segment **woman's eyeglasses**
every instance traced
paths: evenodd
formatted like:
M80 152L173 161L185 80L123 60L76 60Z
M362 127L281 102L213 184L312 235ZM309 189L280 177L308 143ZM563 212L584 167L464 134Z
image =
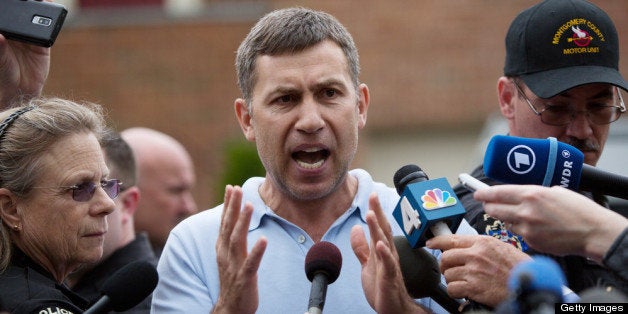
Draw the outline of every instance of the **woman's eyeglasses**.
M121 185L124 184L117 179L111 179L102 181L98 184L91 181L87 181L76 185L70 186L61 186L56 188L63 188L68 190L72 190L72 197L74 201L81 202L86 202L92 199L98 185L100 186L111 199L115 199L119 194ZM49 187L33 187L36 188L51 188Z

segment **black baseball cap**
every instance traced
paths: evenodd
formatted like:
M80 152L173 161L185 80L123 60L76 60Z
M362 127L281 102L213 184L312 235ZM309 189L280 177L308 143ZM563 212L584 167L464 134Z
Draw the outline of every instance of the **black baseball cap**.
M550 98L571 88L590 83L609 83L628 91L628 85L618 71L619 51L618 35L613 22L605 12L593 4L583 0L546 0L523 11L512 22L506 36L506 59L504 70L505 76L519 76L533 93L542 98Z

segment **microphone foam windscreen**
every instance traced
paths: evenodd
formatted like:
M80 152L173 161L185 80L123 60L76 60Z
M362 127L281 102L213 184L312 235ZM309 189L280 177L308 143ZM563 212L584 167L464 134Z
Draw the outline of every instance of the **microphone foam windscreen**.
M409 164L402 167L396 171L393 177L393 181L396 189L399 195L401 195L408 183L413 181L416 179L423 178L424 180L428 180L427 176L422 170L419 166L413 164Z
M312 281L317 273L323 272L328 276L329 283L333 283L339 276L342 264L342 258L341 253L337 246L330 242L324 241L320 241L312 246L306 255L305 262L305 270L308 280Z
M526 138L512 136L496 135L489 141L484 159L484 172L488 177L505 183L518 184L533 184L547 186L559 185L576 190L579 184L584 156L576 147L560 142L553 138L543 139Z
M126 265L115 273L104 282L102 289L102 294L108 296L111 301L113 310L118 311L124 311L129 309L136 305L152 293L156 286L158 281L158 274L155 268L151 263L144 261L136 261Z
M552 259L545 256L537 255L531 260L525 261L518 264L513 268L509 277L508 286L510 291L517 291L521 292L534 291L543 291L547 293L551 293L562 299L562 287L566 282L564 274L558 264Z

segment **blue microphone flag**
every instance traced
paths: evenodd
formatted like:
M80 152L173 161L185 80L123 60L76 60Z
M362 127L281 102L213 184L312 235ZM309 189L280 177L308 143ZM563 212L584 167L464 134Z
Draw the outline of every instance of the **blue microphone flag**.
M440 178L436 179L407 184L393 212L393 216L402 229L411 247L416 248L425 246L425 241L433 236L429 228L441 221L445 223L454 231L457 229L461 222L465 213L465 209L461 204L446 178Z

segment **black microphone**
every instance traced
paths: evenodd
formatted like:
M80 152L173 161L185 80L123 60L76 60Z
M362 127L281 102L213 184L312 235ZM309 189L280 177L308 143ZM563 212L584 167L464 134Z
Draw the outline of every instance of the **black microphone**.
M339 276L342 264L342 258L340 250L333 243L325 241L320 241L312 246L306 255L305 262L305 272L308 280L312 282L308 307L308 313L314 313L321 314L324 306L327 288L328 285L334 282Z
M113 310L117 312L128 310L150 295L157 285L158 279L158 274L155 268L151 263L144 261L136 261L126 265L108 278L103 285L101 290L102 294L98 301L85 311L84 314L92 314L107 313Z
M628 177L626 177L608 172L583 163L583 153L573 146L558 141L554 138L538 139L498 135L492 138L488 145L484 159L484 171L487 177L506 183L519 184L533 184L547 186L559 185L575 191L580 190L599 193L624 199L628 199Z
M441 276L439 266L435 257L422 248L417 248L413 249L404 236L394 236L393 241L399 257L400 266L406 289L411 296L415 299L429 297L451 313L459 313L461 305L465 302L461 300L455 299L448 295L446 288L441 281Z
M393 212L393 216L403 231L408 241L413 248L422 247L429 238L440 235L451 234L457 230L466 212L445 177L430 180L420 167L410 164L400 168L395 174L393 180L400 198Z

